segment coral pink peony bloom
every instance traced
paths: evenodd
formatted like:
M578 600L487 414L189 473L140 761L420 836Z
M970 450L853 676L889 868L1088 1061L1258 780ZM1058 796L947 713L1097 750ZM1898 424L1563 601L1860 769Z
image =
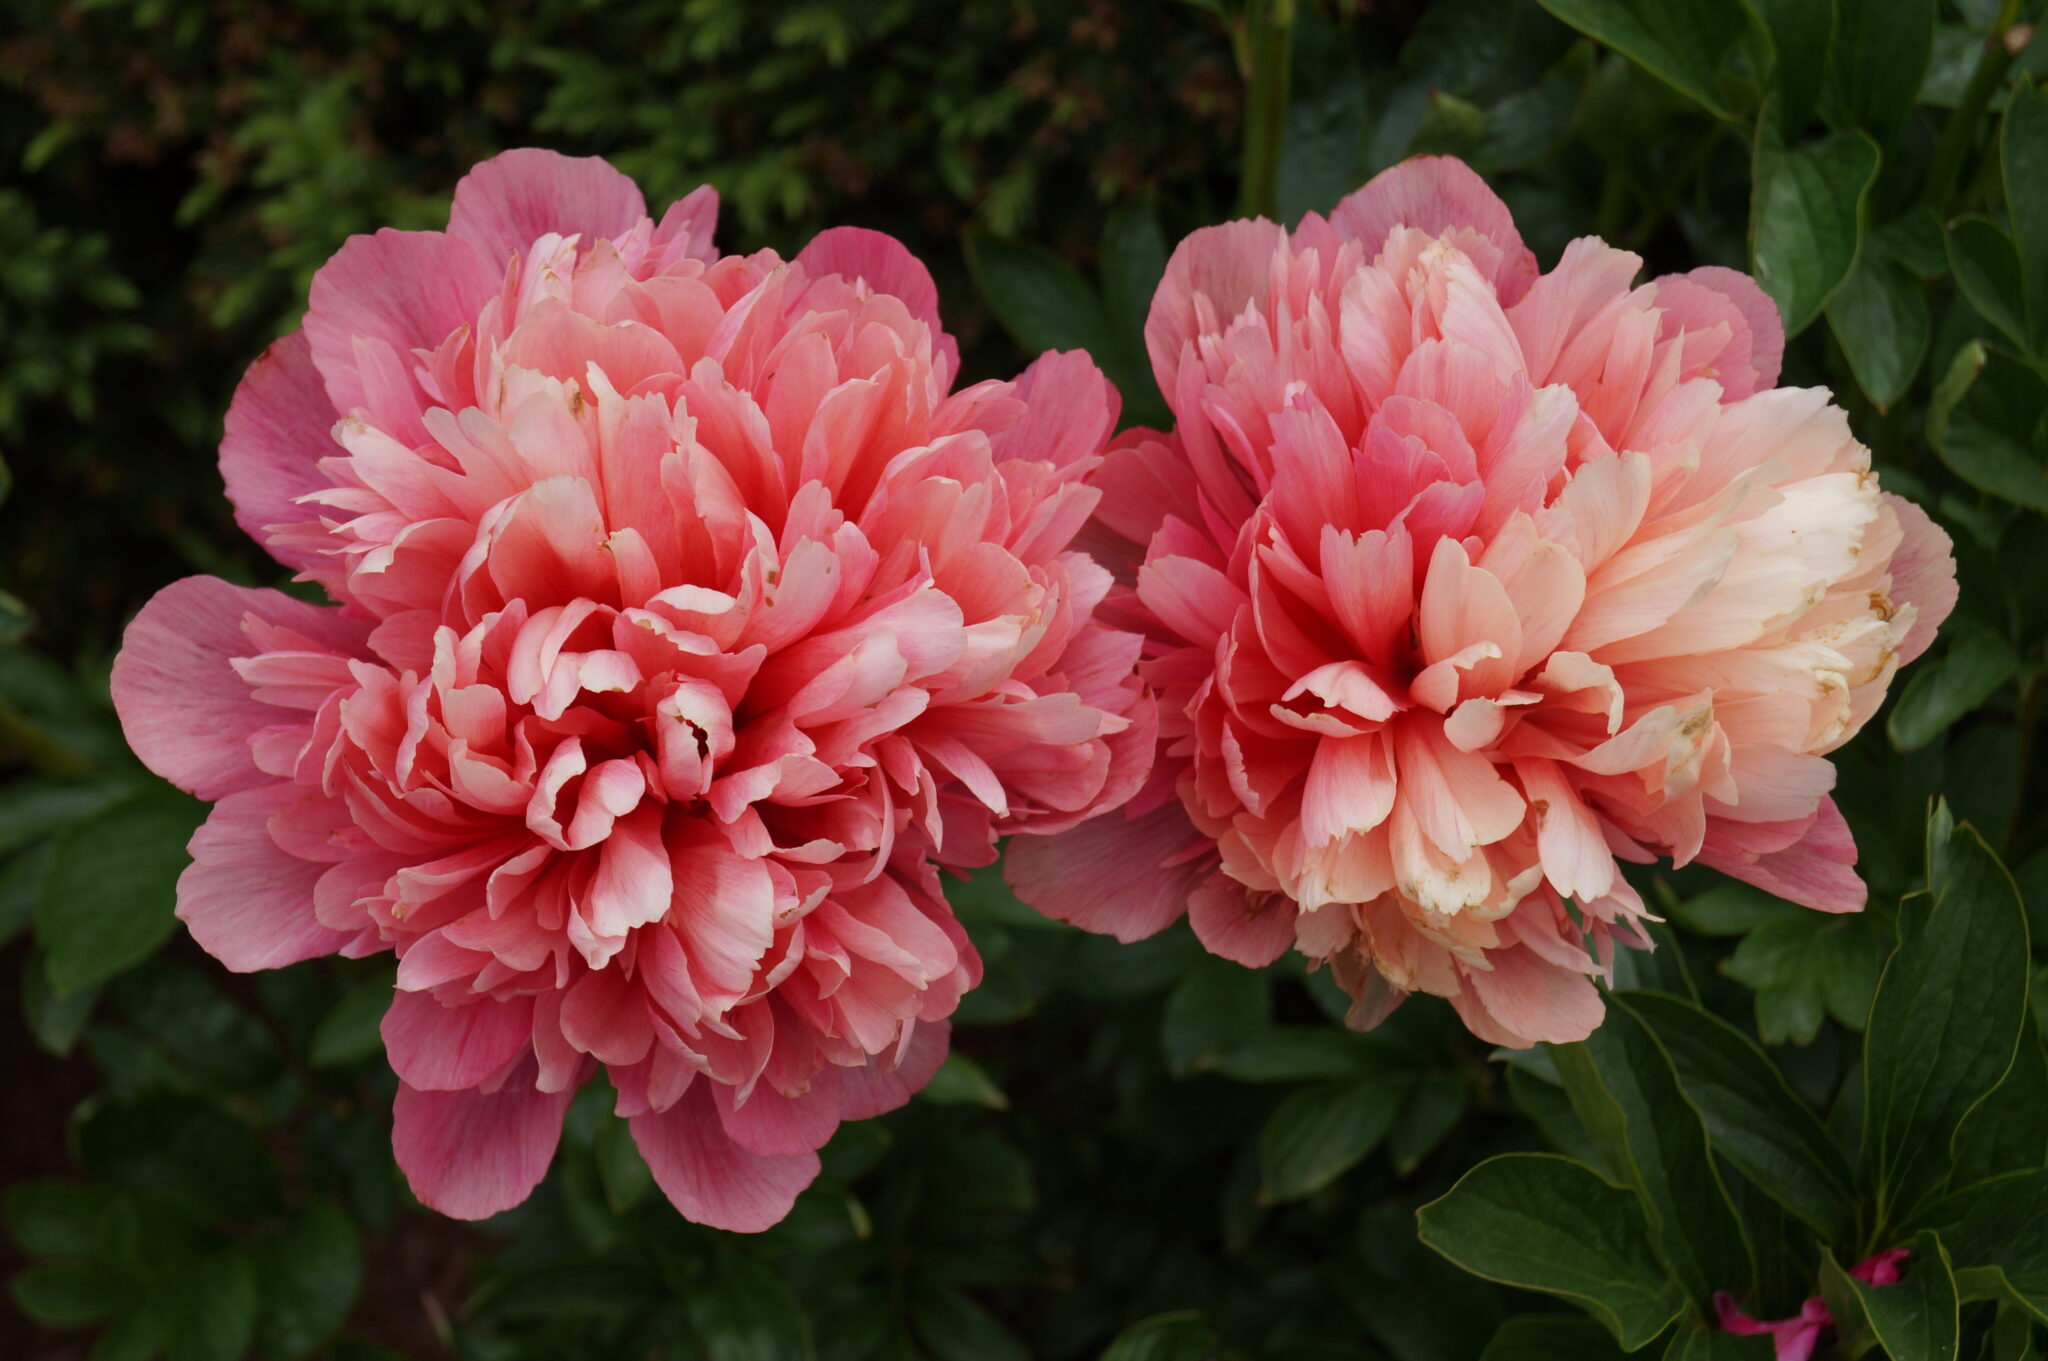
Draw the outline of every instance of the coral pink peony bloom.
M1094 619L1111 577L1070 545L1099 495L1085 483L1115 422L1116 395L1083 355L1047 355L1019 380L949 392L956 362L927 273L897 242L867 230L828 231L789 263L770 253L720 259L709 244L717 203L702 189L652 223L632 182L604 163L527 150L481 164L458 186L448 231L354 237L316 277L304 326L253 365L228 414L221 466L242 526L340 604L333 608L197 577L159 593L128 629L113 689L130 742L151 768L217 806L193 842L177 910L201 944L234 970L395 949L399 988L382 1029L398 1077L394 1149L419 1198L456 1217L484 1216L521 1201L546 1171L571 1094L601 1063L659 1184L690 1219L746 1231L781 1219L838 1123L901 1105L943 1058L949 1015L980 964L941 896L934 866L988 863L999 831L1062 829L1131 795L1151 763L1156 725L1132 670L1142 641Z
M1122 436L1103 470L1098 535L1135 568L1134 587L1116 602L1151 638L1141 672L1161 696L1162 760L1149 787L1118 816L1010 853L1010 878L1025 900L1075 923L1132 940L1187 912L1208 949L1259 966L1293 946L1331 966L1367 1026L1411 991L1447 996L1475 1034L1505 1046L1583 1038L1602 1015L1594 986L1617 938L1640 945L1641 902L1615 861L1697 860L1821 911L1855 911L1865 898L1825 757L1870 718L1896 668L1922 650L1955 598L1946 538L1917 508L1879 491L1867 455L1824 391L1774 388L1783 340L1776 312L1748 277L1712 267L1635 286L1638 257L1583 238L1542 275L1502 203L1459 161L1408 161L1294 231L1246 220L1194 233L1173 255L1145 329L1152 365L1179 427Z

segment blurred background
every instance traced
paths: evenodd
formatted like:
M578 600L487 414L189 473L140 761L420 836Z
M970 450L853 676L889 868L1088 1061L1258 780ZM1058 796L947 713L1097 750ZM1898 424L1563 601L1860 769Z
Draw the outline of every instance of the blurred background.
M245 364L298 320L311 274L352 232L442 225L453 184L474 161L519 144L610 157L660 206L707 181L722 193L721 249L793 251L828 224L888 230L931 265L970 380L1013 374L1038 347L1090 343L1141 417L1158 411L1135 339L1168 242L1240 209L1251 45L1240 3L1202 0L12 0L0 22L0 931L0 1179L8 1184L0 1353L33 1361L264 1357L898 1359L1275 1357L1287 1361L1476 1361L1511 1310L1556 1311L1455 1269L1416 1243L1413 1212L1489 1152L1585 1144L1553 1070L1496 1063L1427 997L1367 1037L1338 1028L1345 999L1289 962L1256 974L1205 956L1184 928L1127 948L1030 915L985 875L956 899L989 965L934 1088L896 1116L843 1129L788 1223L745 1241L683 1223L656 1192L601 1089L580 1098L553 1175L527 1206L478 1227L421 1212L389 1161L390 1076L376 1038L391 963L324 960L250 978L226 974L174 928L170 891L201 808L151 782L124 751L104 690L125 619L167 580L199 571L269 585L283 574L233 528L213 460L223 411ZM1572 236L1598 231L1662 269L1749 264L1773 230L1758 174L1810 190L1769 210L1836 214L1785 379L1832 385L1893 485L1938 510L1963 553L1964 602L1944 680L1841 757L1874 910L1822 919L1704 876L1644 880L1676 927L1620 980L1687 992L1766 1043L1800 1096L1825 1111L1852 1073L1900 895L1917 886L1927 797L1939 789L2035 887L2048 880L2035 762L2048 538L2028 492L1992 494L1931 443L1928 406L2041 462L2039 363L1949 271L1943 225L1959 211L2004 211L1997 164L1978 137L1947 156L1943 128L2003 97L1972 82L1997 48L1996 89L2030 74L2048 45L2009 41L2036 5L1921 0L1931 37L1890 98L1827 86L1829 29L1804 59L1781 29L1775 78L1727 39L1691 84L1582 15L1632 7L1589 0L1298 0L1267 205L1290 222L1411 152L1457 152L1496 183L1546 267ZM1762 1313L1794 1311L1812 1283L1811 1248L1795 1245L1765 1264ZM1831 127L1883 149L1841 192ZM1559 1352L1598 1361L1598 1330Z

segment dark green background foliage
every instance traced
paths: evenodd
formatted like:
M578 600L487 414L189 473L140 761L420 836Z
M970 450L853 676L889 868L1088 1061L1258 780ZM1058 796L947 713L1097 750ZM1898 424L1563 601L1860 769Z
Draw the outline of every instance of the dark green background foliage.
M1427 1361L1768 1357L1769 1345L1707 1330L1716 1290L1774 1318L1823 1293L1839 1322L1824 1355L2010 1361L2048 1355L2048 785L2037 750L2048 621L2048 39L2031 41L2042 0L1257 0L945 0L14 0L0 36L0 726L0 985L15 992L0 1032L11 1358L526 1358ZM232 531L211 458L227 396L249 357L296 319L309 275L351 231L439 224L455 177L491 151L527 142L611 156L661 204L707 178L725 194L724 247L792 247L834 221L890 229L932 264L972 377L1006 372L1041 347L1088 345L1142 418L1159 418L1137 333L1168 242L1246 207L1294 219L1415 151L1461 154L1495 182L1545 262L1588 231L1643 253L1653 272L1715 262L1754 270L1789 322L1786 382L1830 385L1893 487L1930 509L1956 539L1963 597L1945 637L1838 763L1873 905L1859 917L1823 917L1696 870L1647 874L1661 949L1618 961L1607 1025L1584 1045L1491 1055L1428 998L1357 1037L1327 980L1286 963L1257 975L1206 957L1183 928L1128 948L1037 919L983 875L956 896L990 967L958 1019L956 1059L909 1109L841 1132L787 1223L746 1240L685 1224L658 1195L600 1088L578 1099L555 1171L528 1205L483 1227L447 1222L413 1205L387 1153L391 1077L377 1046L388 959L228 976L174 929L171 888L201 808L150 780L124 751L104 691L120 624L159 585L191 570L273 582L280 574ZM1873 1250L1912 1247L1901 1285L1873 1290L1846 1273Z

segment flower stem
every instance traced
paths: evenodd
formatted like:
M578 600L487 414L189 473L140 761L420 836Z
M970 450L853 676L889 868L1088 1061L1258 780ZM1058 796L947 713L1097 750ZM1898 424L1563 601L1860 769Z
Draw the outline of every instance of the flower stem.
M1248 90L1240 189L1240 212L1246 216L1275 216L1277 175L1288 103L1295 0L1249 0L1245 17L1243 62L1246 68Z
M2031 34L2017 26L2019 0L2005 0L1997 20L1984 42L1982 54L1958 104L1947 122L1938 141L1922 202L1946 217L1961 176L1962 165L1975 140L1978 125L2010 65Z

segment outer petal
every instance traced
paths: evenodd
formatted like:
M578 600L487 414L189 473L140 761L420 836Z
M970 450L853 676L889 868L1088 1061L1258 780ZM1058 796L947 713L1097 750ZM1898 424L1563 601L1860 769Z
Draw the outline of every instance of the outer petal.
M585 249L600 238L617 240L647 216L645 201L634 181L599 157L571 157L536 147L510 150L477 165L456 185L448 232L474 244L494 270L501 273L508 258L524 256L530 246L544 234L580 235Z
M1369 258L1377 253L1394 228L1405 226L1437 236L1456 228L1470 228L1492 241L1502 251L1502 259L1492 278L1504 306L1514 304L1538 276L1537 261L1521 240L1509 209L1475 172L1458 159L1446 156L1417 156L1385 170L1336 206L1329 221L1340 234L1360 242Z
M1295 902L1282 893L1262 893L1255 901L1242 886L1219 871L1212 874L1190 894L1188 909L1191 927L1205 948L1216 955L1253 968L1262 968L1274 962L1294 943L1299 910Z
M194 862L179 876L177 914L201 946L233 971L246 972L280 967L339 950L352 936L323 927L314 916L314 887L329 866L299 859L280 848L269 833L268 820L303 796L295 785L276 784L230 794L220 800L189 845Z
M560 1137L563 1116L575 1093L575 1084L552 1094L533 1089L531 1070L498 1091L423 1091L401 1083L394 1104L393 1146L396 1159L415 1195L427 1206L451 1217L470 1220L485 1218L522 1203L545 1175Z
M335 411L345 415L365 405L367 388L360 366L358 342L387 347L386 361L400 365L408 386L415 387L413 350L436 348L461 327L471 324L500 287L504 267L493 268L474 244L463 238L432 232L404 232L384 228L373 235L352 237L313 277L303 330ZM415 390L412 396L424 406L424 394Z
M426 993L397 991L379 1027L390 1063L403 1082L423 1090L452 1091L474 1087L498 1075L532 1043L534 1003L529 996L503 1002L485 997L463 1005L445 1006Z
M1160 389L1172 401L1184 346L1198 333L1197 298L1206 298L1218 323L1226 322L1267 289L1276 252L1284 247L1287 233L1277 224L1261 219L1226 223L1194 231L1175 248L1154 296L1145 327L1146 348Z
M945 332L939 315L937 290L927 268L899 240L885 233L859 227L842 227L825 230L810 241L794 260L811 277L834 274L850 280L863 280L872 292L893 294L903 302L909 312L930 328L934 352L945 357L944 376L948 380L958 369L958 344Z
M840 1069L842 1085L841 1118L847 1120L870 1118L899 1108L928 1083L944 1061L949 1048L950 1021L915 1022L907 1044L898 1051L871 1057L864 1067Z
M1917 611L1913 626L1897 652L1902 665L1915 659L1932 643L1938 629L1951 612L1959 596L1950 537L1916 504L1888 493L1884 498L1899 519L1903 538L1890 563L1890 595L1895 605L1912 604Z
M1169 802L1138 818L1110 814L1058 835L1019 839L1009 844L1004 859L1004 875L1021 900L1047 916L1128 942L1151 936L1181 917L1202 874L1185 856L1202 842L1178 802Z
M112 696L129 744L149 769L207 801L270 782L252 762L247 741L263 728L304 717L254 700L246 683L231 668L229 659L256 651L241 628L249 613L347 654L360 649L366 630L334 610L309 605L275 591L241 588L208 576L177 581L158 593L129 624L111 674Z
M1719 295L1739 321L1734 339L1747 347L1740 357L1747 361L1747 385L1741 388L1724 382L1727 400L1734 400L1775 386L1781 370L1785 339L1782 320L1775 305L1749 275L1728 267L1706 266L1678 275L1660 277L1657 303L1668 310L1677 304L1683 325L1712 324L1718 318L1699 305L1705 300L1699 294ZM1681 290L1671 289L1673 283L1687 286Z
M219 463L238 525L284 565L302 571L323 561L320 555L300 545L272 543L267 527L315 519L306 507L295 504L295 498L330 485L316 466L318 459L343 452L330 434L336 418L304 332L299 330L274 343L247 371L237 388L225 420Z
M816 1178L820 1165L815 1153L769 1156L750 1153L726 1133L706 1083L693 1083L682 1099L666 1110L633 1116L630 1122L635 1141L664 1193L688 1220L737 1232L761 1232L786 1216L797 1195Z

